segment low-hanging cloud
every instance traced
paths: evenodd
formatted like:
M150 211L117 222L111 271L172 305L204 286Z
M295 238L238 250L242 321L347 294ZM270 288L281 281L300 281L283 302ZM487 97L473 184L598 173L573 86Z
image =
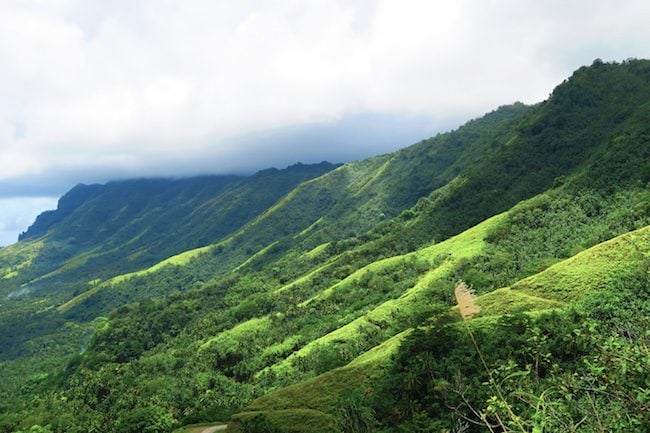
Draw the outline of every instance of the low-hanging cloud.
M228 1L200 0L7 0L0 5L0 195L44 195L73 184L125 176L170 175L247 170L293 161L345 160L390 150L411 136L403 132L411 124L398 121L382 135L394 140L394 146L375 140L369 122L349 123L367 116L426 119L427 128L411 130L427 136L508 102L539 102L574 69L599 57L608 60L650 56L650 7L645 0L614 2L606 0L549 1L393 0ZM323 127L357 134L353 140L323 143Z
M535 102L545 98L554 85L579 65L591 62L596 57L619 59L650 55L650 17L646 1L580 1L572 2L498 1L316 1L174 1L142 0L109 2L80 0L25 0L4 2L0 7L0 148L1 179L74 170L88 166L121 169L155 166L155 161L193 153L199 161L204 153L232 152L223 137L295 124L334 121L349 113L417 113L437 120L477 115L500 104L516 101ZM241 142L236 150L243 160L250 156ZM315 153L306 142L305 155Z

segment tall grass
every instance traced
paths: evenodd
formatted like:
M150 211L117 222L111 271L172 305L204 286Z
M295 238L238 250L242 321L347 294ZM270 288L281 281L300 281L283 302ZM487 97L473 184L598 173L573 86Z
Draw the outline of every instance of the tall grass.
M497 397L506 409L510 417L521 433L527 433L527 432L520 420L512 410L511 406L506 401L500 388L494 378L492 372L485 361L484 357L469 325L468 320L478 313L480 309L476 304L475 299L475 295L471 288L464 281L459 281L455 287L454 292L459 309L465 323L466 328L483 366L488 376L490 384L495 392ZM481 420L487 427L490 431L494 433L493 425L488 421L485 413L481 415ZM495 414L498 423L504 433L510 431L497 414Z
M480 308L476 305L474 292L472 290L465 282L461 281L457 283L454 291L457 303L464 321L465 320L469 320L480 311Z

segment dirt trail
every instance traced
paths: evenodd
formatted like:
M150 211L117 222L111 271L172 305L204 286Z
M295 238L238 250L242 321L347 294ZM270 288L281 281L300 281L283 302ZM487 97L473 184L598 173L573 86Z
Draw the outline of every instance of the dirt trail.
M213 426L207 427L199 431L201 432L198 433L213 433L217 431L221 431L226 429L227 427L227 425L215 425L217 426Z
M199 433L213 433L217 431L224 430L229 426L227 424L223 424L221 425L214 425L209 427L205 427L204 429L199 431Z

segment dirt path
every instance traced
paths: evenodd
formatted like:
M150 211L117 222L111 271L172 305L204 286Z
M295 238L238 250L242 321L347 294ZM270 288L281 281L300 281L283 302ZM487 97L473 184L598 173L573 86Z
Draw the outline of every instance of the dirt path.
M201 432L198 433L213 433L217 431L221 431L226 429L227 427L227 425L215 425L217 426L213 426L207 427L199 431Z

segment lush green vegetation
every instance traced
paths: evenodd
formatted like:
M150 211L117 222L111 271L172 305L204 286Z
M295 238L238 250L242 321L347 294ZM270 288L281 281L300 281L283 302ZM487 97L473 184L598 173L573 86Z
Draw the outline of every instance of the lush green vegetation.
M595 63L578 71L541 104L504 106L449 133L442 134L397 152L333 168L327 164L261 172L249 178L204 178L170 181L132 181L76 188L63 198L57 211L42 215L17 245L1 250L0 368L6 381L0 389L0 432L40 429L55 432L167 432L183 425L231 418L230 431L256 432L449 431L644 431L648 426L647 342L650 197L650 61L631 61L620 64ZM462 322L453 289L461 279L473 287L479 314Z
M575 431L580 424L583 431L646 431L650 421L647 416L648 392L648 319L650 315L650 228L645 228L602 244L512 286L476 298L481 314L465 323L458 316L445 313L433 317L426 325L399 337L399 345L390 340L371 353L342 368L258 399L245 409L250 416L256 413L268 415L277 411L287 412L307 407L341 419L343 431L359 431L359 423L374 431L452 431L463 426L468 431ZM532 284L537 294L557 292L572 293L576 302L569 304L546 302L539 296L532 305L527 295L505 303L501 303L504 289L515 293L530 289ZM599 260L599 273L592 273L593 262ZM304 431L297 427L283 424L287 431ZM498 303L500 311L491 310L492 303ZM585 279L575 285L578 275ZM346 429L349 422L358 427Z
M57 210L45 212L22 237L22 241L0 251L0 294L3 300L0 309L0 362L28 364L34 374L47 370L53 360L76 353L87 343L88 335L67 331L76 327L89 328L92 320L129 301L141 298L144 294L119 286L110 296L82 303L82 308L62 316L63 305L80 301L95 291L104 286L103 281L126 272L140 270L172 255L217 241L242 227L302 181L318 176L334 168L330 163L313 165L298 164L283 170L266 170L249 177L219 176L172 180L155 179L114 182L104 185L78 186L62 197ZM180 278L175 285L167 285L154 292L148 292L144 297L161 296L171 292L188 290L193 286ZM0 393L20 387L9 375L0 388ZM24 377L25 367L17 377Z

